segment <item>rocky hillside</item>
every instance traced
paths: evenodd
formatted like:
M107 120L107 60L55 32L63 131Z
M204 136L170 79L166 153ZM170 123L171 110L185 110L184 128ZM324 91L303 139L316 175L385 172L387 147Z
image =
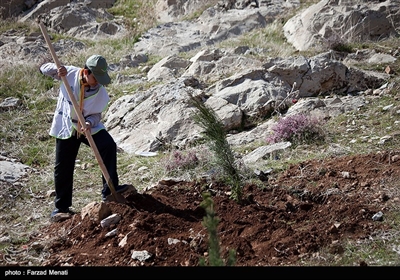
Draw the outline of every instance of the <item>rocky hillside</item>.
M282 113L293 113L311 110L324 118L333 116L362 106L366 94L383 94L393 88L391 81L397 68L398 49L385 47L370 49L347 49L345 44L395 39L399 25L397 1L360 1L356 4L321 1L304 9L298 1L288 1L221 1L206 8L202 1L185 1L170 5L165 1L159 1L154 12L160 21L168 21L148 30L139 40L123 53L107 50L95 49L109 58L114 87L125 88L123 95L111 105L106 117L106 124L121 149L129 153L156 152L170 145L182 148L196 141L200 132L190 117L192 110L187 102L189 94L200 96L220 117L230 135L230 142L243 144L264 139L270 132L270 122L259 123L278 110ZM106 11L113 1L105 2L101 7L81 1L74 1L66 5L61 1L38 1L36 5L24 13L20 21L34 24L38 18L47 25L49 31L66 35L72 38L55 41L54 46L61 59L69 64L73 53L88 53L86 40L114 40L127 35L127 30L119 20ZM0 64L3 69L22 64L35 66L49 54L40 31L22 35L11 30L0 35L1 51ZM287 52L271 53L270 45L240 45L233 47L222 47L224 42L233 42L250 33L269 28L282 18L282 14L293 14L284 24L283 31L287 41L280 47ZM199 9L206 9L196 18L189 20L179 20ZM137 69L136 74L123 74L130 69ZM312 50L313 55L295 54ZM131 86L139 90L128 91ZM293 105L292 99L300 101ZM148 62L157 58L157 63ZM156 84L149 88L148 83Z

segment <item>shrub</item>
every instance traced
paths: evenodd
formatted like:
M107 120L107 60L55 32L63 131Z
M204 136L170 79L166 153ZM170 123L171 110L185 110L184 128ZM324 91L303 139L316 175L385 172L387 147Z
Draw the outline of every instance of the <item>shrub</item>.
M294 115L288 116L279 120L272 128L272 134L265 139L269 143L275 143L283 141L291 141L294 145L304 143L309 143L317 141L323 141L325 137L322 127L323 123L322 119L314 116L309 116L303 113L299 113Z
M170 171L183 170L189 169L195 167L199 162L199 160L194 150L189 150L185 152L178 150L176 150L172 152L170 157L165 160L164 165L166 170L170 172Z

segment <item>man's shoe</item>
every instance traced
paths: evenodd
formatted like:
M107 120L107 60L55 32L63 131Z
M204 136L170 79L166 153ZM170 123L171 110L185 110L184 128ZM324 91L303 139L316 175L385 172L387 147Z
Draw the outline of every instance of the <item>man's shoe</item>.
M128 190L128 189L130 185L126 184L122 184L124 185L120 185L116 187L115 186L115 190L117 193L121 193L127 190ZM108 194L103 193L102 196L102 200L105 201L106 201L107 197L110 195L112 195L110 190L109 189L108 187Z
M55 208L52 213L51 212L50 218L52 218L56 215L60 213L66 213L71 215L76 214L68 208L66 209L61 209Z

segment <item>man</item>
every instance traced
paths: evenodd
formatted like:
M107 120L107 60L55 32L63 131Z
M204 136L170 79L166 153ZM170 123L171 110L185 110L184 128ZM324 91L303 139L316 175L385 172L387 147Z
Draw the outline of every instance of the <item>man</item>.
M63 82L60 87L58 101L49 134L56 138L56 147L54 173L55 190L56 194L55 201L55 208L51 215L52 218L59 213L74 213L69 209L72 205L73 178L75 163L79 148L81 143L90 145L85 135L86 130L89 130L107 169L116 192L122 192L128 189L128 185L119 185L119 181L117 171L117 146L111 135L107 132L104 125L101 121L101 114L107 107L110 99L105 86L110 83L111 79L108 74L108 65L105 58L100 55L91 55L86 62L84 68L72 66L62 66L58 68L55 63L46 63L40 66L40 72L55 79L60 80L65 76L79 106L82 114L85 120L85 125L80 124L72 103ZM102 192L102 197L104 201L111 192L103 175L102 178L103 187Z

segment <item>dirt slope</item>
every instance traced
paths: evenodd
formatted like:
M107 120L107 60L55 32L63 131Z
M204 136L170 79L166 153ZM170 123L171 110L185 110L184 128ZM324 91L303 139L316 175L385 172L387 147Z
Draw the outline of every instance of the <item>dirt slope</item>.
M57 266L198 266L200 257L207 256L208 246L208 232L202 223L205 211L200 205L203 200L201 193L207 185L212 193L215 212L219 220L218 227L218 236L221 247L221 255L226 258L230 249L236 250L236 266L253 266L296 265L303 259L312 258L321 248L327 248L330 253L339 255L343 253L343 245L346 240L364 240L389 227L384 221L385 215L399 199L399 193L394 190L393 186L400 176L400 151L308 161L292 167L277 177L271 176L263 187L252 185L244 186L245 203L239 204L229 198L229 186L211 185L206 182L183 182L170 186L160 185L143 194L125 193L128 204L107 202L113 213L118 213L123 218L113 228L103 229L99 223L76 214L70 219L52 224L45 228L35 241L50 244L44 249L49 251L48 258L42 265ZM145 251L149 252L148 259L132 259L133 251ZM382 221L371 218L379 211L384 213ZM109 238L105 235L113 229L117 229L118 234ZM364 259L353 265L369 265ZM124 246L118 245L125 236L126 242Z

